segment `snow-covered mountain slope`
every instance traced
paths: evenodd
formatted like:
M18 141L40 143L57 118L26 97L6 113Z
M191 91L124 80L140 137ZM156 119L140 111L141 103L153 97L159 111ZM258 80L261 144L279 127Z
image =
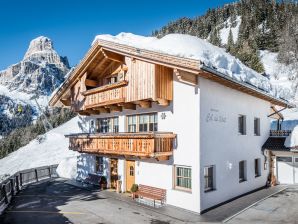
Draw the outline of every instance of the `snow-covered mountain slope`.
M76 158L78 153L68 149L69 140L63 135L75 132L80 132L79 124L80 120L80 117L76 117L62 125L50 131L45 135L40 137L46 137L41 143L38 139L33 140L27 145L10 154L6 157L0 160L0 179L7 174L10 175L21 170L37 167L58 164L62 163L58 168L59 175L67 178L71 178L75 177L76 173L75 166L76 168Z
M239 30L241 22L241 16L237 16L234 22L232 24L231 19L232 18L228 18L221 26L223 26L224 27L220 29L219 32L222 45L226 45L228 42L228 38L230 31L231 30L233 38L234 43L236 43L238 39Z
M283 96L284 98L288 97L292 98L294 103L298 106L298 99L297 90L298 82L297 78L298 74L298 64L293 63L293 64L286 65L278 61L278 53L274 53L267 50L263 50L265 51L259 51L259 56L264 67L266 75L270 78L270 81L273 86L275 86L276 90L281 92L279 94Z
M38 100L40 104L45 106L47 103L47 97L64 81L64 77L69 70L68 58L59 56L53 47L53 43L49 38L41 36L31 41L28 49L22 61L16 64L10 66L6 69L0 72L0 94L8 96L13 99L29 104L33 104L31 98L34 96L39 96ZM36 106L34 103L32 106Z

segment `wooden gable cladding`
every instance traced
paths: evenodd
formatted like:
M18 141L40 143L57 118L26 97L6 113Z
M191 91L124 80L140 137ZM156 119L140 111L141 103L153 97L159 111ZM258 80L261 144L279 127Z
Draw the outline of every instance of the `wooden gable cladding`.
M173 69L163 66L159 65L155 65L155 98L158 102L159 99L163 100L172 101L173 99Z
M126 77L129 82L129 84L126 89L127 89L126 98L127 96L127 102L137 102L145 100L159 102L167 102L173 100L173 69L160 65L153 64L147 62L126 57L126 63L128 67L128 71Z

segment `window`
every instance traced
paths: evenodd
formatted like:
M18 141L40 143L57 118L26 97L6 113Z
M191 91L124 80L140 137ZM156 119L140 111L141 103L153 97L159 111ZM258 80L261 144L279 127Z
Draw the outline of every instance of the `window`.
M240 161L239 164L239 182L247 181L246 180L246 161L242 160L244 161Z
M277 161L283 162L292 163L292 157L277 157Z
M244 135L246 135L246 116L244 115L239 115L238 120L238 130L239 134Z
M261 168L260 163L261 165L261 159L257 158L259 159L255 159L254 161L255 173L255 177L257 177L261 176Z
M127 120L128 122L128 132L135 132L137 131L136 126L136 116L128 116Z
M130 176L134 176L134 166L130 166L129 173Z
M254 135L256 136L260 136L260 119L258 118L254 118Z
M151 114L146 114L136 115L132 115L127 117L127 131L130 132L141 132L156 131L158 130L157 113L153 113Z
M97 119L97 132L100 133L104 133L119 132L119 118L117 117L113 117L115 118L101 118Z
M214 180L215 172L215 166L206 166L208 167L204 167L204 174L205 184L204 186L205 192L214 190L215 188Z
M191 190L191 168L179 166L176 166L175 169L175 188L178 189Z
M96 156L96 161L95 172L98 173L103 173L104 169L104 165L103 158L104 157Z

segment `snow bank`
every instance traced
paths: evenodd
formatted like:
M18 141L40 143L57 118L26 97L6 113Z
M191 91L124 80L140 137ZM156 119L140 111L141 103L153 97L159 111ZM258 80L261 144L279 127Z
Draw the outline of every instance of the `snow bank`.
M59 177L61 177L69 179L76 179L77 175L77 157L75 156L71 157L69 157L62 160L59 164L57 169L57 173Z
M80 117L76 117L62 125L48 132L45 139L40 144L38 140L33 140L27 145L10 154L6 157L0 160L0 177L6 174L10 175L15 173L21 170L28 169L36 167L52 165L59 164L59 175L66 177L74 177L74 170L76 169L74 161L78 155L78 153L68 149L68 139L63 135L71 133L76 133L80 132L79 124L80 122Z
M95 37L93 44L98 40L104 40L126 45L142 49L150 50L176 56L198 60L202 62L209 67L216 68L220 72L239 81L246 82L273 94L269 80L255 71L245 65L238 59L226 52L225 49L217 47L209 43L205 40L193 36L182 34L169 34L160 39L153 37L147 37L136 35L129 33L121 33L115 36L109 35L99 35Z
M292 131L292 133L288 136L287 137L285 142L285 146L288 147L293 147L298 146L298 126L296 126Z

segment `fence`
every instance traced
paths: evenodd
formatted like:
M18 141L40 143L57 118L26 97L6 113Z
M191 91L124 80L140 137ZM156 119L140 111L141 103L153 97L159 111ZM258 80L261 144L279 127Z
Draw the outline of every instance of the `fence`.
M13 196L20 191L22 187L31 183L35 183L41 180L43 180L51 178L58 177L56 171L58 165L54 165L50 166L47 166L30 169L20 171L9 177L0 183L0 215L1 213L1 207L6 207L10 202Z

